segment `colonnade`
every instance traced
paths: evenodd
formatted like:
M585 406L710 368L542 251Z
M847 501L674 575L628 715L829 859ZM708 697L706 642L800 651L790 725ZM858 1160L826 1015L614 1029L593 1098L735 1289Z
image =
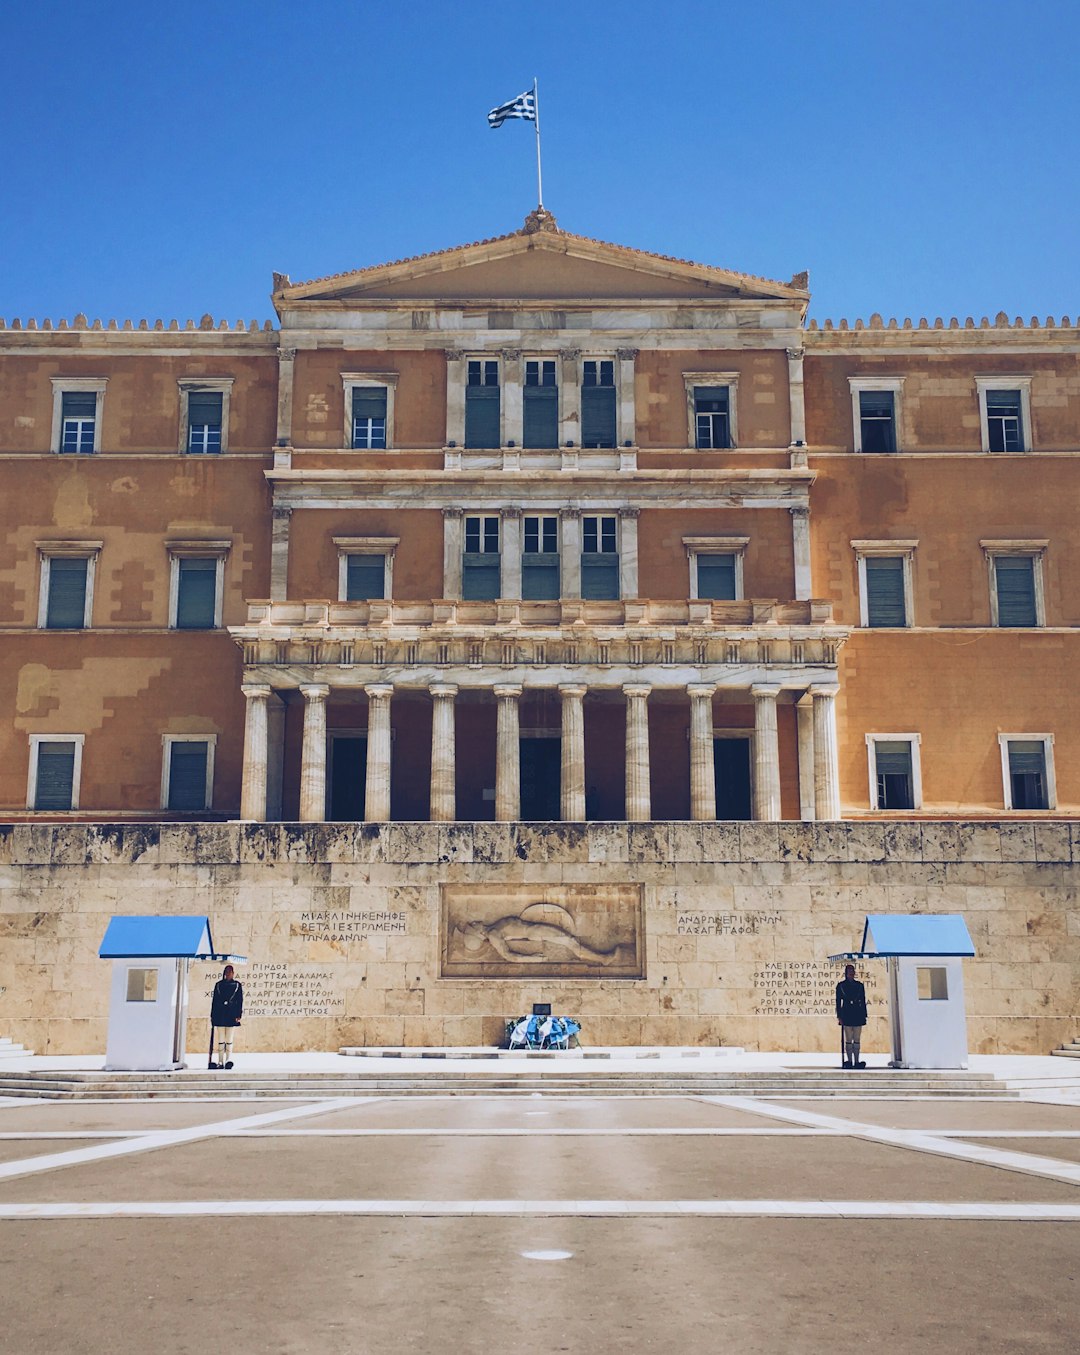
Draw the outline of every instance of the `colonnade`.
M835 686L815 685L807 690L812 712L810 721L799 718L800 779L813 781L801 791L803 818L839 819ZM780 686L761 684L750 687L755 716L753 735L753 818L771 822L781 818L781 785L777 714ZM301 684L304 704L299 811L300 821L317 822L326 818L327 738L326 705L331 689L324 683ZM652 818L648 702L652 686L633 682L621 688L626 704L625 767L625 814L628 821L648 821ZM715 819L717 803L713 743L713 698L717 686L703 682L685 687L690 700L690 818L703 821ZM585 684L559 685L561 708L560 815L564 822L585 820ZM455 821L455 702L459 688L446 682L428 687L432 702L430 820L440 822ZM391 747L390 709L394 686L384 683L364 686L368 702L365 820L378 823L390 819ZM241 817L248 820L266 819L270 685L251 682L241 687L247 702L245 731ZM492 689L497 702L495 816L501 822L520 818L520 684L498 684Z

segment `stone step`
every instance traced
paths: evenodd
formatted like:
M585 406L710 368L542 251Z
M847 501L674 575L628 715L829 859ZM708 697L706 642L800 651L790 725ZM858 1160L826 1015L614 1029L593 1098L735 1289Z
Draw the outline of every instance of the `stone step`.
M800 1074L716 1074L689 1078L681 1073L642 1075L554 1075L531 1071L518 1076L429 1073L421 1075L394 1075L384 1070L361 1076L219 1073L211 1074L10 1074L0 1073L0 1096L91 1099L278 1098L354 1096L453 1095L616 1095L620 1096L715 1095L787 1098L810 1096L922 1096L1008 1097L1017 1095L991 1076L983 1075L906 1073L880 1070L805 1077Z
M1061 1057L1080 1058L1080 1042L1075 1041L1051 1051L1052 1055Z

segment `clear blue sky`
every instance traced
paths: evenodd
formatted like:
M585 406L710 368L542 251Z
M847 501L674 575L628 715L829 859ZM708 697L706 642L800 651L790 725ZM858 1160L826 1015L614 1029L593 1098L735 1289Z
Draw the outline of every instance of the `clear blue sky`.
M809 268L816 316L1070 314L1080 311L1080 0L803 0L455 0L194 0L178 5L156 0L0 0L4 132L0 146L0 316L113 318L268 318L272 269L305 279L515 230L536 201L532 125L517 122L489 131L485 112L540 79L546 203L566 230L781 279Z

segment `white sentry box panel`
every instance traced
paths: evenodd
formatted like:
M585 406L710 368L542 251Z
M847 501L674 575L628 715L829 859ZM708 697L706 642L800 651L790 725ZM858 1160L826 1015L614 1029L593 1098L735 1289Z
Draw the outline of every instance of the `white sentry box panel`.
M140 957L113 960L105 1071L170 1071L183 1067L188 1003L187 980L188 960L171 957Z
M968 1052L962 958L924 955L894 957L889 960L893 1009L893 1065L904 1068L960 1069L968 1067Z

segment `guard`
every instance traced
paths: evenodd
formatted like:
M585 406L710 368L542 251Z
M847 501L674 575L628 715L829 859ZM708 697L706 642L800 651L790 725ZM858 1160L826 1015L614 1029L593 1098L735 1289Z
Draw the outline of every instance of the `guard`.
M232 964L226 964L222 978L214 987L211 1006L211 1059L208 1065L209 1069L232 1069L233 1035L234 1029L240 1026L243 1008L243 986L235 977L235 972ZM218 1062L213 1061L213 1051L215 1040L218 1048Z
M867 1004L864 984L855 978L855 967L851 964L846 964L844 979L836 985L836 1015L842 1034L842 1067L860 1069L866 1068L865 1062L860 1060L860 1050L862 1029L867 1024Z

